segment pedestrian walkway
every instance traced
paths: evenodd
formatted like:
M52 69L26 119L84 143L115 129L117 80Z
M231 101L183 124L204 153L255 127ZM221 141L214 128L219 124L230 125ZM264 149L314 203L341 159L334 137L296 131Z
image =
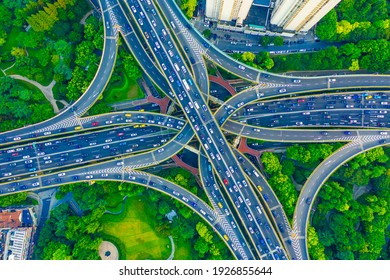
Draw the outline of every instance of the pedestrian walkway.
M197 176L199 173L198 169L191 166L184 162L176 155L175 154L172 158L172 159L177 165L186 169L192 173L193 175Z
M218 76L209 76L210 83L213 82L223 87L233 96L237 93L236 92L234 88L230 85L228 81L225 80L217 73Z
M54 99L53 92L53 88L57 81L53 80L52 80L50 84L48 86L44 86L37 82L29 79L26 77L19 75L15 74L13 75L9 75L10 77L15 79L22 80L31 84L38 88L44 95L47 100L49 101L53 108L54 113L58 114L59 110L58 106L56 103L56 99ZM61 100L60 102L67 104L65 101Z
M88 17L93 13L93 10L91 10L87 12L80 21L81 26L82 25L84 25L87 23L85 22Z
M253 156L258 157L260 156L260 151L255 150L249 147L248 147L247 143L247 139L244 137L242 137L239 145L238 150L243 153L247 153L253 155Z

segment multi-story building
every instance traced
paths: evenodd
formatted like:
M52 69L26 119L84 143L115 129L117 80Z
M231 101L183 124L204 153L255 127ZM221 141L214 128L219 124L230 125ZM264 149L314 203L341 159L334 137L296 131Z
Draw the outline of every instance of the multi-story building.
M342 0L277 0L270 21L272 25L276 25L284 30L298 32L306 32L311 28L324 16L334 7Z
M25 208L23 209L18 209L0 210L0 259L7 260L23 260L29 258L30 250L30 245L35 229L36 220L34 219L33 208Z
M242 23L248 15L249 10L252 6L253 0L206 0L206 9L205 13L207 18L218 21L231 21L235 20L237 25L242 25Z

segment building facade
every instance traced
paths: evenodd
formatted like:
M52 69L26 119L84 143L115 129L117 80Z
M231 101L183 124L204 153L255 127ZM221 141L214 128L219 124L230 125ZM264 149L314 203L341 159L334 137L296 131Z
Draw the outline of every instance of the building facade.
M310 29L323 17L334 7L342 0L277 0L270 21L272 25L276 25L288 31L301 32L306 32Z
M29 258L31 251L31 243L35 232L36 220L33 212L33 208L24 208L22 209L14 209L0 210L0 259L7 260L24 260Z
M233 20L237 21L237 25L240 25L245 20L252 5L253 0L206 0L206 8L205 13L207 18L217 21L233 21Z

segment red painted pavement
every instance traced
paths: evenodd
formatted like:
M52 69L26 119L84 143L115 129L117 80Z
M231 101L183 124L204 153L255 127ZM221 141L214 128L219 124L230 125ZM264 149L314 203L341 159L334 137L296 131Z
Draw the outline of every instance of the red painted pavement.
M239 145L238 150L243 153L248 153L256 157L259 157L260 155L260 151L255 150L247 146L247 139L244 137L242 137Z
M186 169L192 173L193 175L197 176L199 173L198 169L191 166L182 161L177 155L174 155L172 158L172 159L177 165Z

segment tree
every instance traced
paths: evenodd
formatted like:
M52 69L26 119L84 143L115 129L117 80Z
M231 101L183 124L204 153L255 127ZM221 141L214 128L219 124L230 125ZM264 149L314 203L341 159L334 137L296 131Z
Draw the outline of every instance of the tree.
M260 39L259 43L260 41L260 43L263 47L267 47L271 42L271 38L268 36L262 36Z
M210 29L205 29L202 33L206 39L210 39L210 38L212 34Z
M256 57L254 53L250 52L245 52L241 55L241 59L245 62L253 62L255 58Z
M321 19L316 28L316 34L320 40L332 41L336 39L337 21L337 16L336 11L333 9Z
M206 253L208 252L210 247L209 248L209 243L206 242L205 239L201 238L198 238L195 243L194 245L194 249L197 251L200 258L204 258Z
M326 260L326 258L324 250L325 249L323 245L319 242L318 236L314 228L315 227L308 227L307 236L307 243L309 254L313 259L318 260Z
M283 38L279 36L276 36L273 41L275 46L282 46L284 42Z
M170 211L170 206L166 201L162 200L161 200L158 205L158 210L161 215L165 215L169 213Z
M26 53L24 49L22 48L17 47L13 47L11 51L11 55L15 57L19 57L26 56Z
M282 166L281 165L278 158L272 153L270 152L264 152L261 157L261 159L264 165L264 170L269 174L274 174L281 171Z
M270 59L270 55L269 52L261 51L256 56L256 64L262 69L268 69L266 70L272 69L273 65L274 67L274 63L273 61L271 57Z
M185 0L181 2L181 6L180 6L182 10L185 10L185 14L188 19L189 17L189 19L193 17L193 14L195 10L197 4L197 0Z

